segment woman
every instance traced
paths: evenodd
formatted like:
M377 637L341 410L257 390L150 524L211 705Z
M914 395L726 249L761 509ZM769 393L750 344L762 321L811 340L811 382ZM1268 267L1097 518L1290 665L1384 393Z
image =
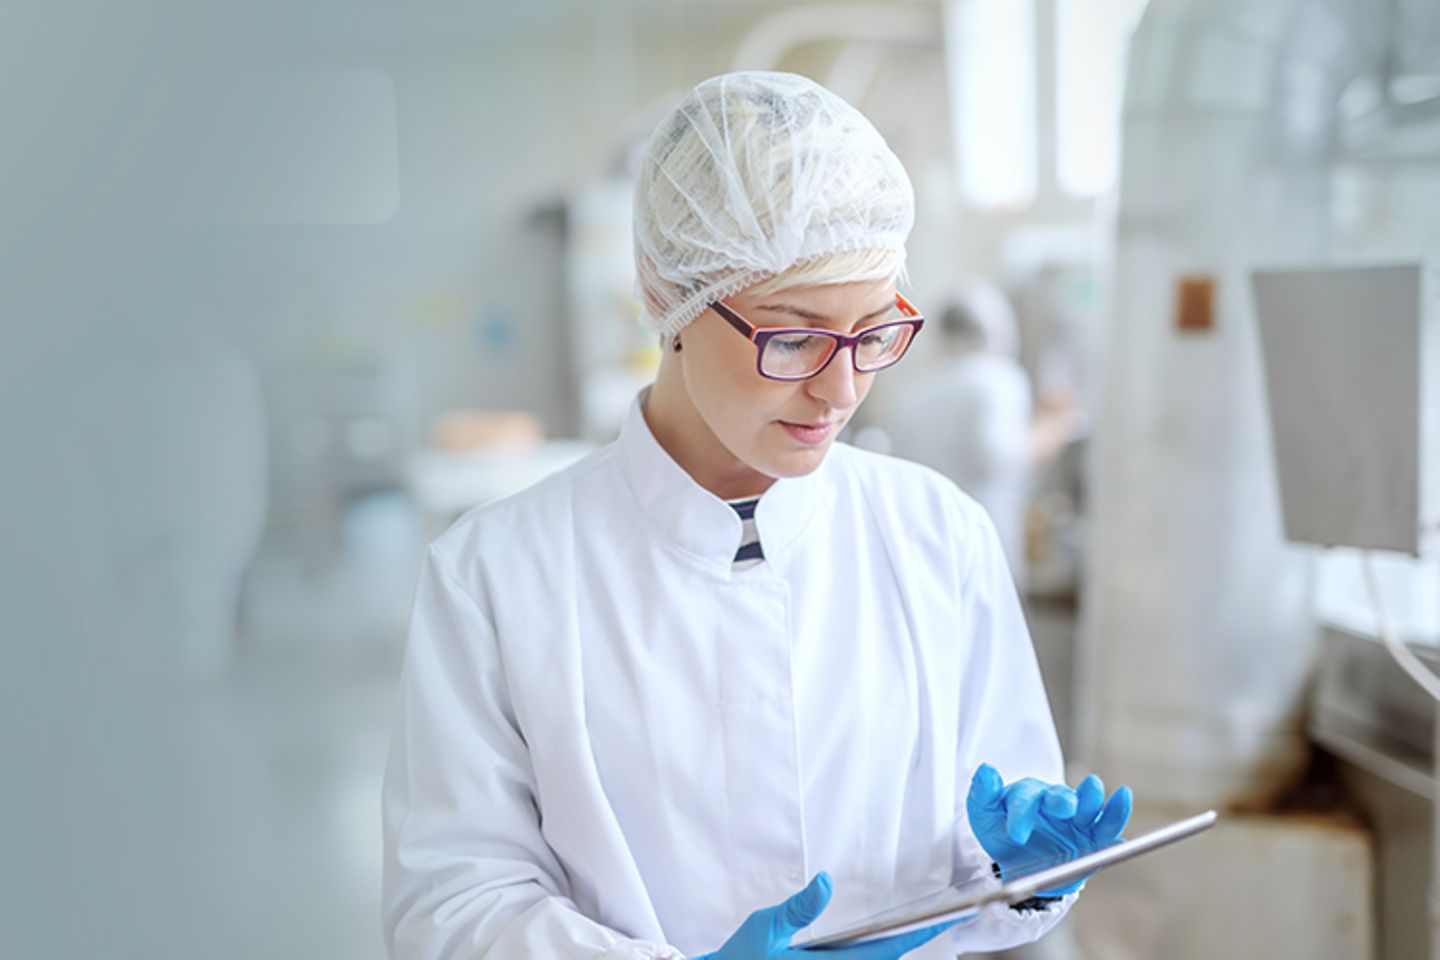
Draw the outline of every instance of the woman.
M716 960L786 956L791 934L821 916L832 926L972 877L1086 850L1116 837L1128 812L1127 791L1107 803L1094 777L1074 792L1060 784L1061 758L1024 621L992 526L974 503L935 472L833 443L882 368L898 361L923 323L898 292L914 198L902 166L866 119L828 91L793 74L745 73L712 78L691 91L652 135L638 176L635 209L637 271L647 322L661 334L665 355L655 382L637 398L617 443L516 497L470 512L429 548L414 609L400 709L385 786L385 931L395 958L678 958L713 951ZM1068 889L1022 910L997 910L940 937L935 929L850 952L853 957L944 956L1032 941L1060 920L1074 896Z

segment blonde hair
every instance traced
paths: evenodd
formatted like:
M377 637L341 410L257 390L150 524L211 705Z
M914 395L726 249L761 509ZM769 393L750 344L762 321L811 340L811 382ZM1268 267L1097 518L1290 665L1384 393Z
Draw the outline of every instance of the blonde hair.
M798 263L781 273L767 277L743 291L763 297L799 287L828 285L862 281L894 279L898 286L909 281L903 252L890 249L866 249L848 251L815 258ZM660 334L661 349L670 349L679 331Z
M849 250L800 262L779 274L768 277L748 288L746 292L763 296L802 286L816 286L872 280L894 279L899 284L905 283L908 279L903 251L883 249Z

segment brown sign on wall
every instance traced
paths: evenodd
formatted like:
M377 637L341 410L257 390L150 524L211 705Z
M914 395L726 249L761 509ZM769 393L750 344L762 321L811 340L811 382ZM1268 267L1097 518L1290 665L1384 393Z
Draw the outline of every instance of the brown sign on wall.
M1176 281L1176 328L1183 333L1208 332L1213 330L1215 325L1215 297L1216 279L1211 275L1187 275L1178 277Z

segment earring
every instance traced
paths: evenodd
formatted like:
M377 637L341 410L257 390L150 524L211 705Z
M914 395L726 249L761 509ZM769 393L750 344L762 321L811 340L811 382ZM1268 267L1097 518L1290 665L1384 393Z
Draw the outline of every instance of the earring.
M682 345L678 335L673 338L672 345L673 343L673 351L677 353L681 352L682 348Z

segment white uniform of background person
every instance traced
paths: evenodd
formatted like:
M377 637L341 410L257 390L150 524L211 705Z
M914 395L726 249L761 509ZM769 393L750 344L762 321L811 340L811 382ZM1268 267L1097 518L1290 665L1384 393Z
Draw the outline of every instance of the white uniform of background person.
M1010 304L995 286L978 282L964 289L936 318L943 343L940 353L925 370L907 370L907 376L891 383L894 392L885 426L893 454L933 467L951 479L985 508L994 522L1016 579L1024 583L1025 561L1024 536L1030 477L1032 401L1030 380L1018 360L1018 327Z
M836 425L856 407L871 376L837 366L798 385L759 378L756 348L706 308L722 295L739 311L757 278L859 242L902 253L914 202L902 169L860 115L823 89L790 74L742 74L706 81L657 132L649 149L658 160L697 129L719 135L733 158L757 139L741 121L844 135L843 151L809 143L799 154L858 169L780 169L788 185L831 197L845 172L878 197L818 218L810 196L792 205L811 226L791 231L785 216L769 219L759 240L734 212L734 193L686 201L727 205L730 269L688 266L689 286L678 282L651 191L673 190L686 170L708 185L725 173L688 160L662 179L641 169L636 227L648 321L665 335L666 358L655 384L638 398L617 442L527 492L468 513L428 549L416 598L385 791L384 929L394 958L678 958L718 949L751 911L786 899L820 869L832 874L835 895L816 928L825 929L993 869L966 823L966 781L984 760L1011 778L1061 779L1060 751L1027 632L993 527L977 505L934 471L840 445L792 442L778 419L734 440L733 476L761 477L741 461L773 465L754 517L765 561L745 569L734 563L744 527L715 473L704 486L662 444L667 392L683 382L700 398L699 378L722 353L749 386L705 401L736 406L709 414L718 438L769 397L789 411L829 396ZM998 908L909 954L934 959L1031 941L1062 919L1073 895L1033 911ZM841 311L852 286L872 302L893 288L894 258L884 279L810 290L798 300ZM705 246L692 220L690 226L685 248Z

